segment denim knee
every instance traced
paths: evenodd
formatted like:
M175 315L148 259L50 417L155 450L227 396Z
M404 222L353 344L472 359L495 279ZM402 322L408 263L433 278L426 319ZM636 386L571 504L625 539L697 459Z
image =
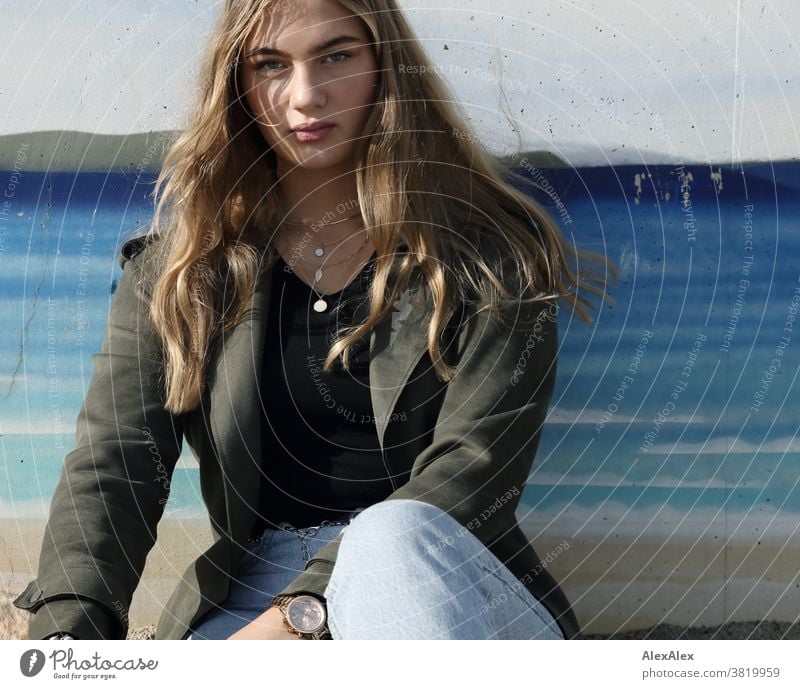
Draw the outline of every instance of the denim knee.
M415 499L393 499L377 503L361 511L344 530L333 574L337 579L352 567L352 576L363 572L365 563L368 571L382 570L405 564L410 565L412 560L428 560L436 549L440 558L444 560L444 549L432 547L441 543L454 544L461 526L451 515L436 506Z
M394 539L405 536L419 538L419 527L439 530L458 529L460 525L453 517L439 507L420 500L402 498L387 500L374 504L358 513L348 526L348 533L365 530L371 537L383 533Z

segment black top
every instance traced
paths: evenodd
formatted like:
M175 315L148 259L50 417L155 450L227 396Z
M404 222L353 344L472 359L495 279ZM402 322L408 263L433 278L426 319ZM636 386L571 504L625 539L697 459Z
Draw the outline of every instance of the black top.
M317 296L280 258L274 268L261 384L263 397L261 516L272 529L284 519L296 526L315 525L326 519L346 519L354 510L367 507L386 498L392 489L377 437L369 386L369 334L351 348L350 371L345 371L338 359L332 373L322 371L322 365L337 328L362 321L368 308L368 287L376 258L374 254L360 274L343 290L323 297L329 306L322 314L312 309Z

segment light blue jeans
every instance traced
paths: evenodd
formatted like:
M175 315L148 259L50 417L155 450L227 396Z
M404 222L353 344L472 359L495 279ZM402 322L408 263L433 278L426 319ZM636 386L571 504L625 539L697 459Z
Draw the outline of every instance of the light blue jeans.
M336 563L325 593L331 634L336 639L563 639L563 634L551 614L501 562L474 535L443 510L418 500L396 499L377 503L359 513L349 524L330 524L287 530L288 522L282 522L277 529L266 529L261 540L248 550L225 603L206 614L192 629L187 639L226 639L264 612L275 596L303 570L307 561L325 544L343 532Z

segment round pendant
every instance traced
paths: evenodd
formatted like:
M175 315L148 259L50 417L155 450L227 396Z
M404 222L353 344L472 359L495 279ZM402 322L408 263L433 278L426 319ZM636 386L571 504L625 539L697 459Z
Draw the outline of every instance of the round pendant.
M327 308L327 302L323 299L319 298L313 305L314 310L319 313L324 312Z
M315 255L319 257L323 256L324 254L324 249L321 247L317 247L315 250Z

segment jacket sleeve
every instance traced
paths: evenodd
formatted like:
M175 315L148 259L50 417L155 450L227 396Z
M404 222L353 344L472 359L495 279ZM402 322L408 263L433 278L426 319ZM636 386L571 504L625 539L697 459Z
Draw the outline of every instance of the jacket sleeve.
M38 574L13 604L30 612L29 639L42 639L59 630L84 639L124 639L127 634L130 603L152 546L169 492L171 478L182 444L181 418L163 410L163 396L160 392L161 346L148 318L149 291L143 275L147 249L133 258L121 257L123 272L112 301L100 352L93 355L93 371L87 394L77 418L75 449L67 455L52 501L40 553Z
M458 338L458 372L448 383L431 444L416 458L408 481L385 499L414 499L435 505L448 513L487 546L516 523L515 511L528 478L555 383L558 344L555 304L538 302L516 305L511 315L515 325L511 328L486 311L474 313L464 324ZM334 566L343 534L339 534L312 557L304 569L281 594L311 593L323 597Z

